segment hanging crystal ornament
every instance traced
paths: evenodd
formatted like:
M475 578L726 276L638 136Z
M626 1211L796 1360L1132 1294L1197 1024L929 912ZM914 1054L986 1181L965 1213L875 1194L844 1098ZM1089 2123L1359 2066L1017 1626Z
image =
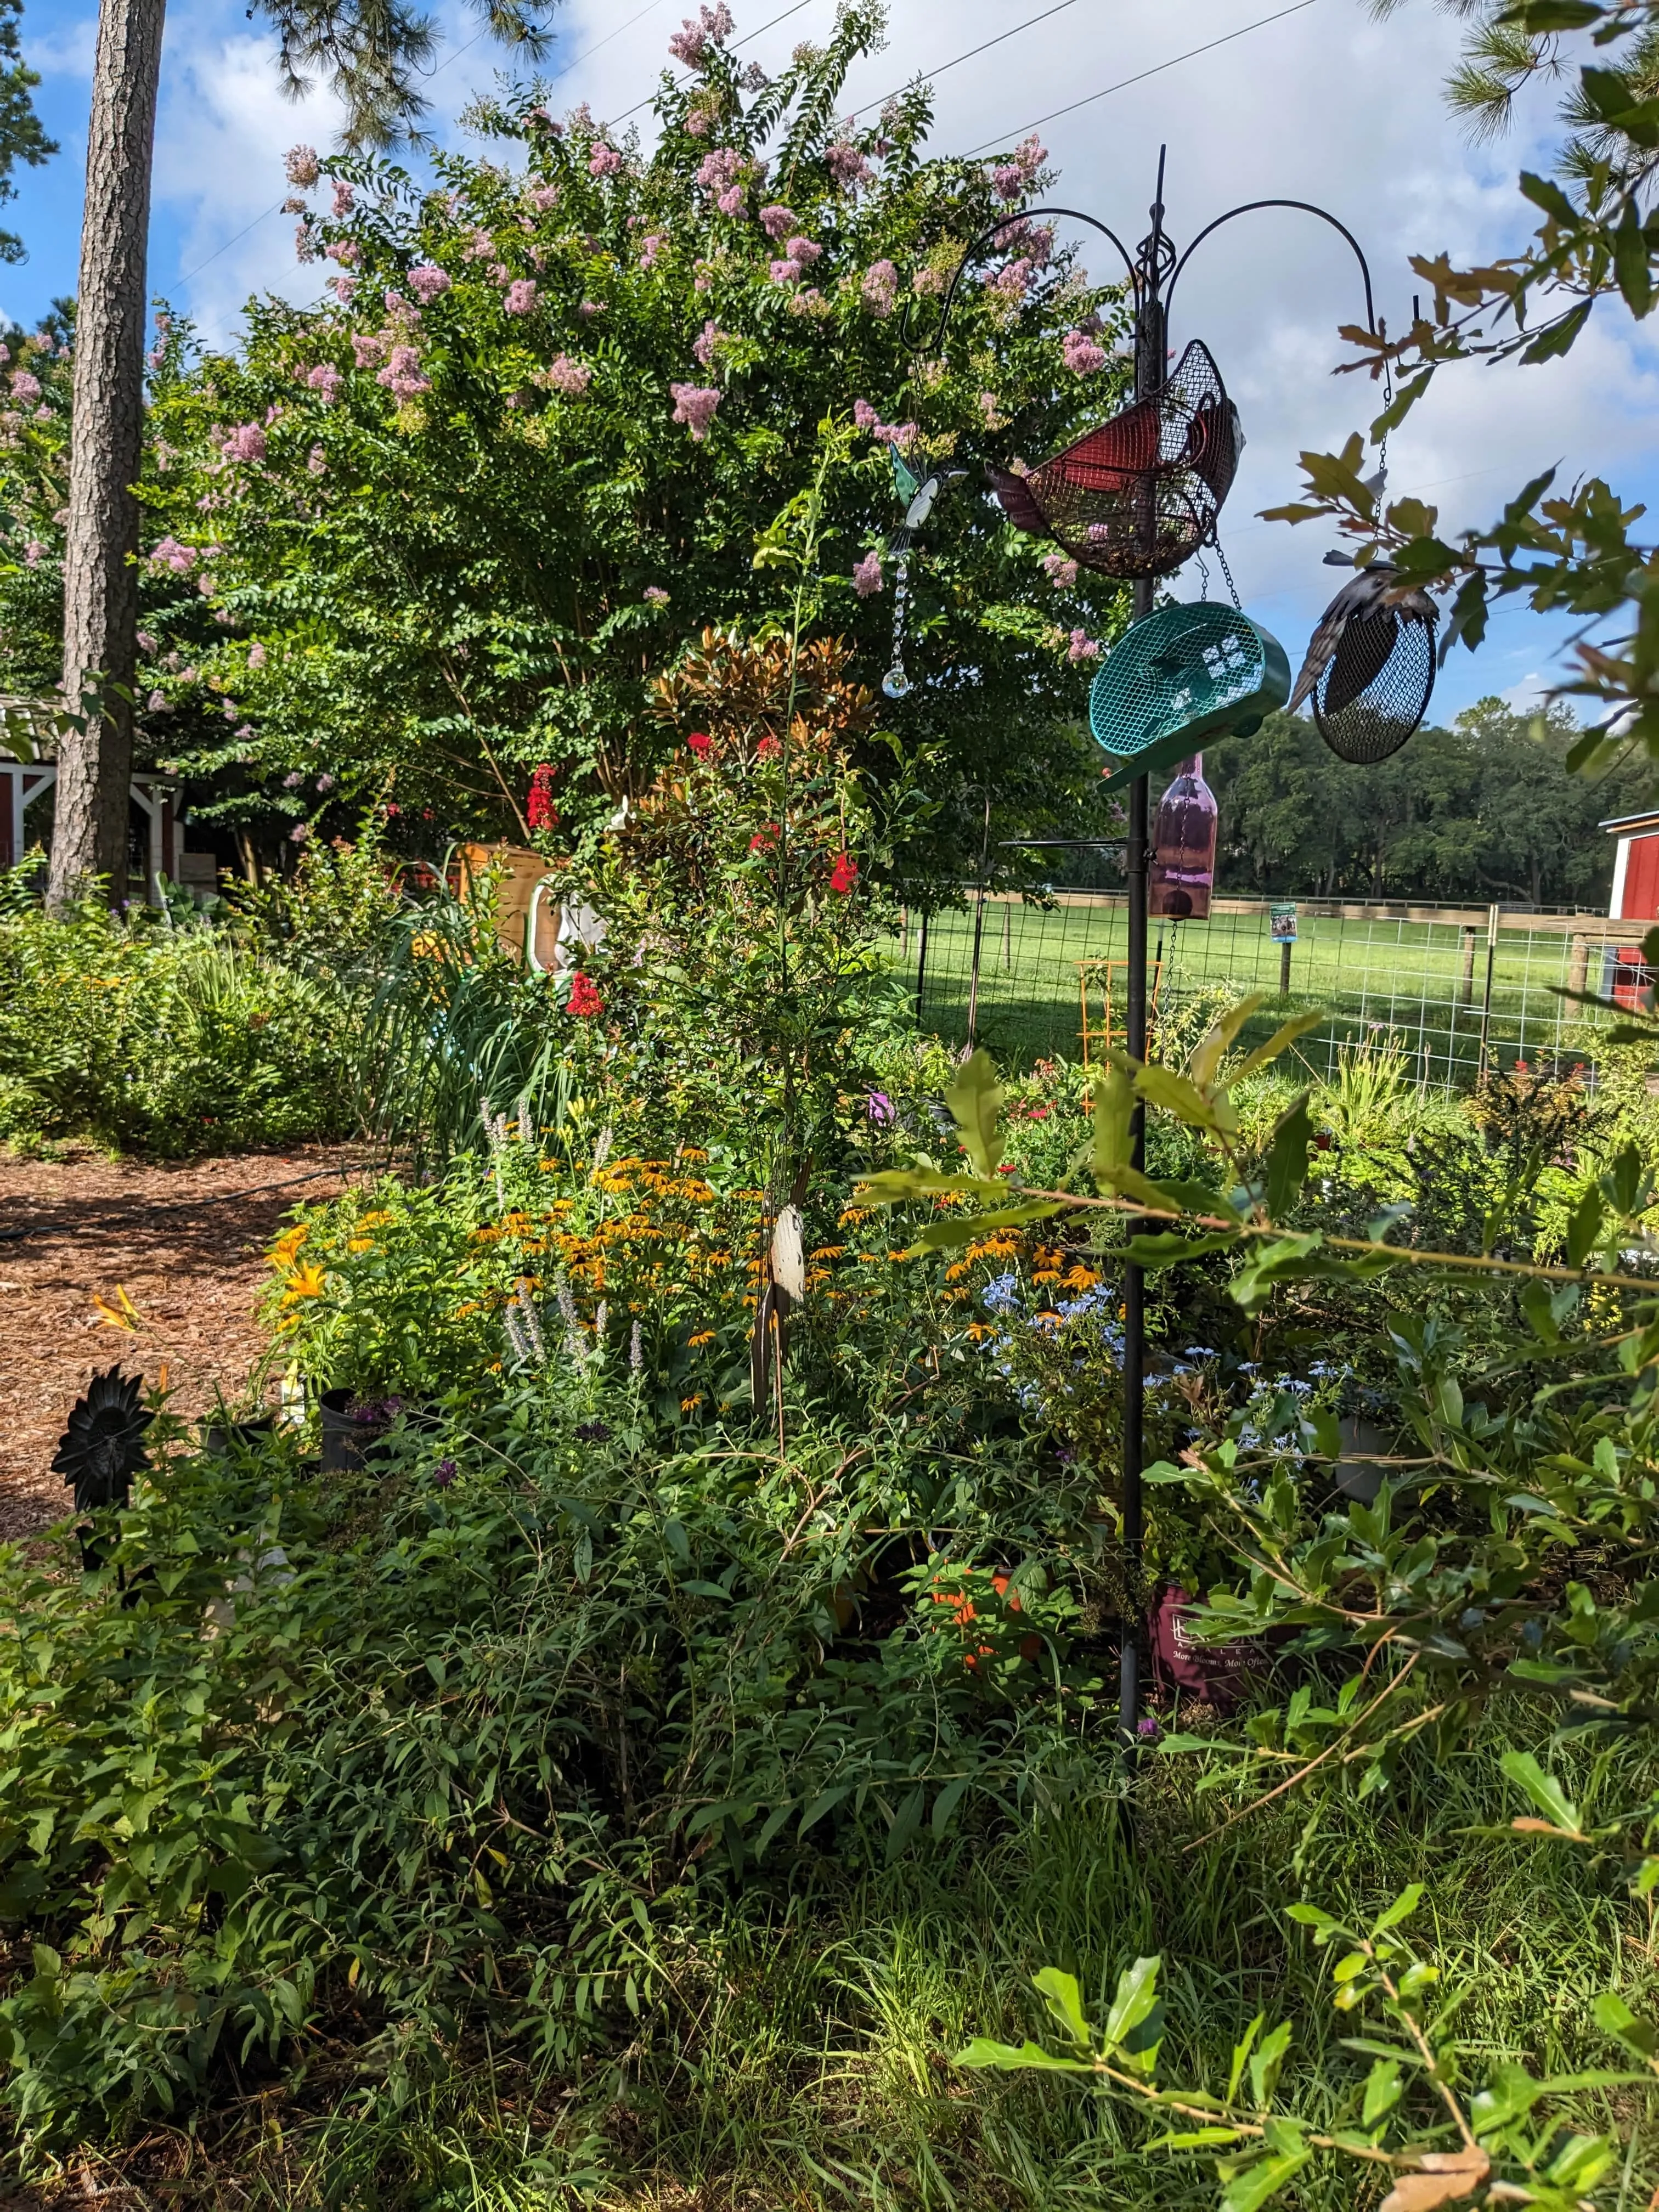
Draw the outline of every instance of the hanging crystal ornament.
M902 524L890 535L886 550L896 561L895 596L892 663L881 684L884 695L894 701L905 697L915 688L902 664L908 607L910 548L915 533L927 521L940 493L966 478L965 470L940 470L920 480L903 460L896 446L890 448L896 496L905 510Z
M892 662L882 682L883 693L891 700L903 699L915 688L903 666L903 652L908 594L908 551L900 554L896 572Z

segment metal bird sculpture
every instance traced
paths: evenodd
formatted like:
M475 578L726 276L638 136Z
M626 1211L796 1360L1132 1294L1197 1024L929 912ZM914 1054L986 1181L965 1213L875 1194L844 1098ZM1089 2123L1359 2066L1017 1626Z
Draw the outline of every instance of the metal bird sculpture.
M1398 640L1402 621L1419 624L1432 635L1438 612L1431 597L1419 587L1398 581L1398 571L1389 563L1376 562L1357 574L1337 594L1318 623L1289 701L1289 711L1295 712L1314 692L1328 666L1331 672L1317 705L1321 714L1334 716L1358 701L1385 668Z

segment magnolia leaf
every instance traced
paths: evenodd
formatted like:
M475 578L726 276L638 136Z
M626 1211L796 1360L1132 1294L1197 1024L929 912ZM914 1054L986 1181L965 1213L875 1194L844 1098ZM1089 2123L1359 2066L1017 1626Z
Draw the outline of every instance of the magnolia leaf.
M1062 1209L1056 1201L1036 1201L971 1216L936 1221L926 1226L905 1255L911 1258L927 1252L949 1249L970 1242L988 1231L1024 1224L1054 1215Z
M1133 2030L1147 2020L1158 2005L1157 1983L1161 1960L1156 1956L1138 1958L1120 1973L1116 1990L1103 2030L1103 2048L1109 2052L1116 2049Z
M1253 1049L1227 1079L1227 1088L1232 1088L1281 1055L1297 1038L1320 1026L1325 1017L1323 1009L1314 1009L1285 1021L1263 1044Z
M1305 1178L1309 1150L1313 1133L1307 1109L1308 1093L1304 1092L1279 1121L1273 1132L1267 1168L1267 1199L1269 1218L1277 1222L1296 1202Z
M1030 2040L1018 2047L977 2038L955 2057L953 2063L958 2066L999 2070L1037 2070L1089 2072L1092 2069L1088 2061L1054 2056Z
M1200 1259L1212 1252L1233 1249L1239 1240L1227 1232L1206 1232L1190 1237L1173 1231L1154 1234L1142 1234L1131 1237L1124 1249L1124 1257L1131 1263L1150 1272Z
M1520 1787L1547 1817L1547 1822L1555 1829L1574 1837L1583 1834L1578 1808L1568 1799L1558 1783L1542 1769L1536 1759L1529 1753L1511 1751L1502 1755L1499 1764L1506 1777Z
M994 1174L1003 1155L1004 1142L999 1126L1004 1095L998 1084L993 1062L981 1047L963 1064L944 1101L958 1128L963 1147L979 1174L988 1178Z
M981 1198L1003 1196L1006 1186L1002 1181L988 1181L975 1176L945 1174L926 1169L883 1170L859 1181L858 1194L878 1204L894 1204L919 1196L949 1194L964 1194Z
M1217 2124L1164 2136L1152 2140L1144 2147L1146 2150L1198 2148L1237 2142L1241 2130Z
M1230 2177L1219 2199L1218 2212L1255 2212L1282 2188L1308 2162L1312 2154L1305 2149L1267 2159L1246 2167Z
M1606 2033L1615 2037L1645 2057L1653 2057L1659 2051L1659 2031L1653 2024L1635 2015L1623 1999L1613 1992L1599 1994L1591 2006L1595 2024Z
M1224 1056L1243 1026L1264 1000L1266 994L1255 992L1223 1012L1189 1056L1186 1072L1194 1085L1206 1092L1215 1082Z
M1486 2180L1492 2168L1488 2154L1477 2147L1452 2152L1420 2154L1420 2171L1400 2176L1378 2212L1435 2212L1435 2208L1470 2197Z
M1097 1183L1109 1183L1116 1172L1130 1166L1132 1149L1132 1123L1134 1104L1133 1085L1125 1072L1114 1066L1096 1084L1092 1102L1093 1149L1091 1164Z
M1153 1063L1135 1067L1134 1087L1139 1095L1188 1125L1215 1132L1237 1127L1231 1109L1224 1099L1207 1099L1188 1079Z
M1079 1988L1076 1978L1056 1968L1047 1966L1033 1977L1033 1986L1044 1999L1048 2010L1074 2043L1087 2050L1091 2045L1091 2031L1081 2005ZM1108 2043L1113 2042L1109 2021Z

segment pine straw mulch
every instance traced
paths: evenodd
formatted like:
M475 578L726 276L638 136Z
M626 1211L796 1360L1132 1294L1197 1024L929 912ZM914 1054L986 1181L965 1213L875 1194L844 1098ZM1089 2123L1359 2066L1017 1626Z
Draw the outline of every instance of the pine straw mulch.
M49 1470L70 1408L94 1372L117 1361L155 1383L165 1368L173 1411L193 1416L242 1396L266 1342L252 1314L265 1249L291 1206L336 1194L365 1158L360 1147L317 1146L172 1165L112 1160L84 1148L50 1159L21 1160L0 1147L0 1541L22 1537L60 1517L68 1507L61 1479ZM133 1332L109 1326L93 1301L99 1297L118 1310L123 1288L140 1319Z

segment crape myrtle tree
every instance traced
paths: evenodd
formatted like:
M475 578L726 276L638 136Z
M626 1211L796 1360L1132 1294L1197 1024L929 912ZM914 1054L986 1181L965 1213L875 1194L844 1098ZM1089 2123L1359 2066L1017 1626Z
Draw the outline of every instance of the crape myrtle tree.
M931 866L947 876L977 866L986 786L1013 821L1098 784L1074 725L1090 673L1122 614L1121 593L1006 526L984 492L981 460L1035 460L1114 406L1123 387L1117 306L1024 210L1044 186L1044 150L1033 140L993 162L922 158L929 104L920 88L890 102L867 130L836 118L846 70L880 37L881 10L856 3L774 80L737 62L726 9L707 8L672 41L688 76L664 76L651 155L580 110L556 120L538 84L478 105L471 118L501 157L438 156L431 190L380 159L290 155L300 257L328 272L321 306L254 305L243 351L199 357L171 330L155 374L145 561L173 586L179 621L218 623L217 643L170 667L170 615L152 624L163 650L143 672L155 733L210 696L216 741L176 755L198 775L232 762L258 777L301 842L343 802L385 799L428 847L464 829L524 836L562 813L565 836L640 792L683 738L646 712L653 681L704 629L782 624L789 591L775 558L811 485L830 424L853 426L852 459L830 473L820 522L822 629L848 637L872 686L891 659L895 452L915 471L959 465L967 480L940 498L911 566L910 696L885 708L870 757L925 761L940 805L927 842ZM995 248L968 272L943 357L930 346L941 296L975 235L1002 222Z
M94 60L77 305L68 497L63 546L63 689L69 717L60 741L50 897L59 906L101 876L116 899L125 890L138 609L132 562L138 543L137 484L143 441L147 232L165 0L100 0ZM347 106L347 143L379 147L396 143L423 111L418 74L434 46L431 24L398 0L251 0L248 8L278 32L280 81L290 96L303 95L319 68ZM487 30L533 58L546 47L541 20L516 0L478 0ZM15 132L27 86L3 66L10 54L0 13L0 176L3 179L7 118Z

